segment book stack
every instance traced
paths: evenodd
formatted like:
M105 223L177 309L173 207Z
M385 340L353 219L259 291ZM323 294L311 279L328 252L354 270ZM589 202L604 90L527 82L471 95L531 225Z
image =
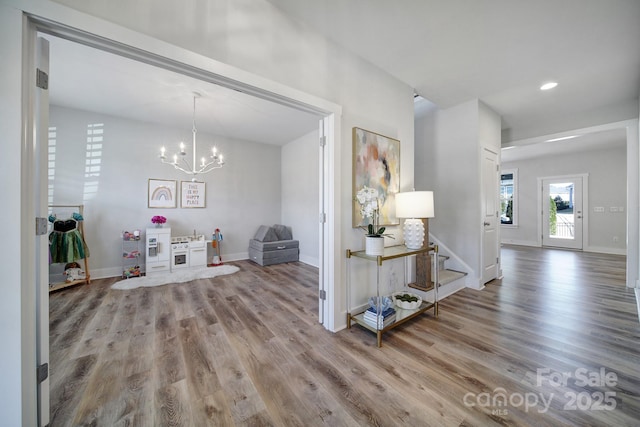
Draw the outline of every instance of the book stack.
M382 312L379 319L376 311L376 307L371 307L365 311L363 318L365 323L377 329L383 329L396 320L396 310L392 307L388 308Z

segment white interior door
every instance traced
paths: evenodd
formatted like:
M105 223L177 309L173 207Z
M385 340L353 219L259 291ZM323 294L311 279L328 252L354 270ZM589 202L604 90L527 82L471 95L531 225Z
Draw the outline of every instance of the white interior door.
M570 177L550 178L542 179L542 198L541 202L542 208L542 246L547 246L581 250L583 246L583 178L579 176L568 176Z
M499 202L499 169L497 159L497 154L488 150L484 149L482 163L482 211L483 215L482 256L482 282L486 283L498 277L499 263L499 240L498 236Z
M34 162L35 186L34 197L35 217L44 220L44 234L36 233L36 257L35 261L36 281L36 359L39 375L47 375L46 379L38 380L37 388L38 410L38 426L45 426L49 424L50 416L50 399L49 395L50 381L48 376L49 352L49 275L47 226L48 204L48 118L49 101L48 92L49 57L49 42L43 38L37 37L36 62L38 81L38 86L35 90L34 119Z

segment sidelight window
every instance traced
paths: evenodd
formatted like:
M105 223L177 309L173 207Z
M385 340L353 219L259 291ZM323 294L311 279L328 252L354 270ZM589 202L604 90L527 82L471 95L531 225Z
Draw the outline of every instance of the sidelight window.
M501 208L500 217L500 223L504 226L517 226L517 169L511 170L503 170L501 174L500 187L500 204Z

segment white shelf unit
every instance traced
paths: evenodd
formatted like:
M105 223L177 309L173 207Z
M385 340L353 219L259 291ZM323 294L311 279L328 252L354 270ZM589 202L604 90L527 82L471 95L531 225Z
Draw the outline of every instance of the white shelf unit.
M141 236L134 236L133 233L123 232L122 237L122 277L125 278L140 277L144 272L144 267L142 261L143 250L144 241Z

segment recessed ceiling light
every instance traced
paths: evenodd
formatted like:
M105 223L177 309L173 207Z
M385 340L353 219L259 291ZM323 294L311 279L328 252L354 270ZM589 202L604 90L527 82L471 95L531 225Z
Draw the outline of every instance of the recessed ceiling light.
M556 82L550 82L543 84L540 88L540 90L549 90L554 88L559 84Z
M551 139L544 141L547 142L552 142L576 138L580 135L570 135L572 136L568 136Z

